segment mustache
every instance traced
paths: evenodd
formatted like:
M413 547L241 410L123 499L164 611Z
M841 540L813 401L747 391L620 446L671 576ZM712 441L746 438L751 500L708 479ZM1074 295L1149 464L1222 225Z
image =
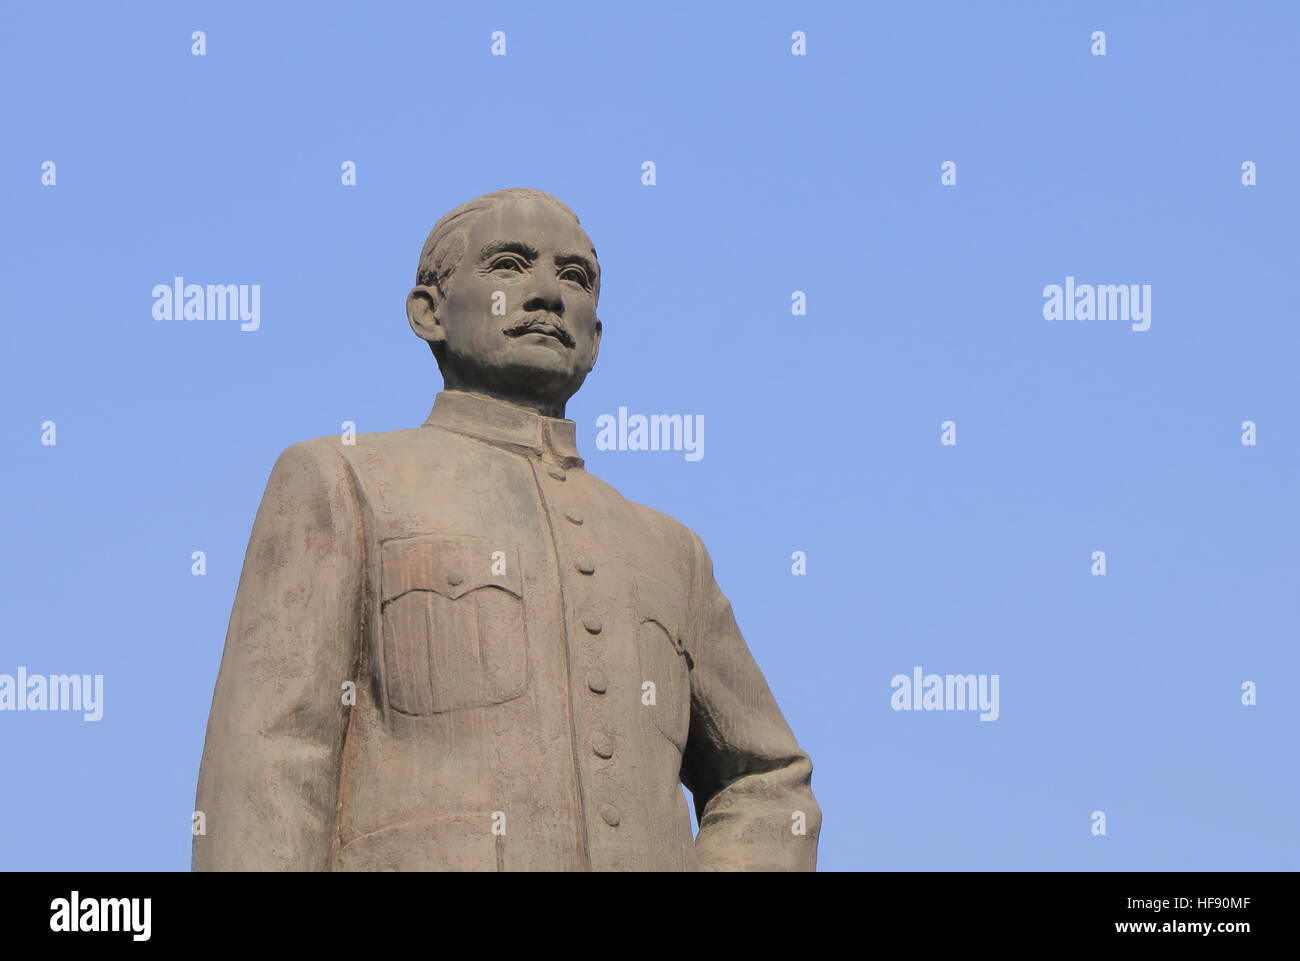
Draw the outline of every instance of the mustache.
M546 313L532 313L524 316L503 328L503 334L513 337L532 332L539 332L553 335L569 348L573 348L575 344L574 336L568 331L561 319L554 314Z

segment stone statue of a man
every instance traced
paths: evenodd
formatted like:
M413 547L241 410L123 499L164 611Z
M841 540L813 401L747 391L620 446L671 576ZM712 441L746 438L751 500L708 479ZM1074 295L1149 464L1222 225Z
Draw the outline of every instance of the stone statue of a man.
M193 838L193 866L199 870L812 870L821 815L810 789L811 763L790 732L714 578L709 555L694 532L661 513L631 502L584 470L564 408L595 363L601 338L599 265L591 242L568 207L540 190L513 189L488 193L444 215L425 242L407 309L410 325L432 347L445 383L424 426L402 431L305 441L287 448L274 466L251 535L213 700L197 793L206 831ZM694 840L682 783L693 793L700 829Z

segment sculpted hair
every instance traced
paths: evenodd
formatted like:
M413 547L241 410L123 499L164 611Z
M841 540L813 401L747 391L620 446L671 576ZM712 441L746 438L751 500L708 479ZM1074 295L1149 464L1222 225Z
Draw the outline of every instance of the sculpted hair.
M534 188L507 188L482 195L455 208L440 218L429 234L422 249L417 270L416 285L436 287L445 296L449 279L458 268L466 249L466 240L469 228L477 217L511 200L538 200L551 205L574 219L575 223L582 224L576 213L556 197ZM599 298L599 274L593 281L595 296Z

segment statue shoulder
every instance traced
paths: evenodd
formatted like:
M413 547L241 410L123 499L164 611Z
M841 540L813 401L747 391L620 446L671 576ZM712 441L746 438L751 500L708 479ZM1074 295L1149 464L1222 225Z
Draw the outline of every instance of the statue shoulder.
M339 433L302 441L290 446L280 457L295 456L312 458L322 462L348 464L356 468L364 463L376 466L386 461L397 461L411 457L427 458L430 451L447 446L447 436L444 432L418 427L391 431L360 433L353 430L344 430Z
M658 534L660 539L675 553L693 557L703 550L703 545L698 535L689 526L675 518L657 509L625 499L625 501L642 520Z
M350 431L299 441L285 448L276 460L272 473L273 478L298 477L301 483L330 483L351 475L357 477L376 472L384 473L393 469L404 460L416 456L427 459L439 445L438 432L413 428L387 432L357 433Z

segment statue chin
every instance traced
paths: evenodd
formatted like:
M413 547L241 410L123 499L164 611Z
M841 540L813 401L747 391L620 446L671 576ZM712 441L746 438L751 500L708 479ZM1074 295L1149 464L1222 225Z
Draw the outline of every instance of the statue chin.
M454 363L443 367L445 385L448 389L479 393L542 410L559 410L554 416L563 416L563 405L582 386L588 371L574 368L571 351L566 358L547 346L528 346L524 349L493 358L494 363Z

